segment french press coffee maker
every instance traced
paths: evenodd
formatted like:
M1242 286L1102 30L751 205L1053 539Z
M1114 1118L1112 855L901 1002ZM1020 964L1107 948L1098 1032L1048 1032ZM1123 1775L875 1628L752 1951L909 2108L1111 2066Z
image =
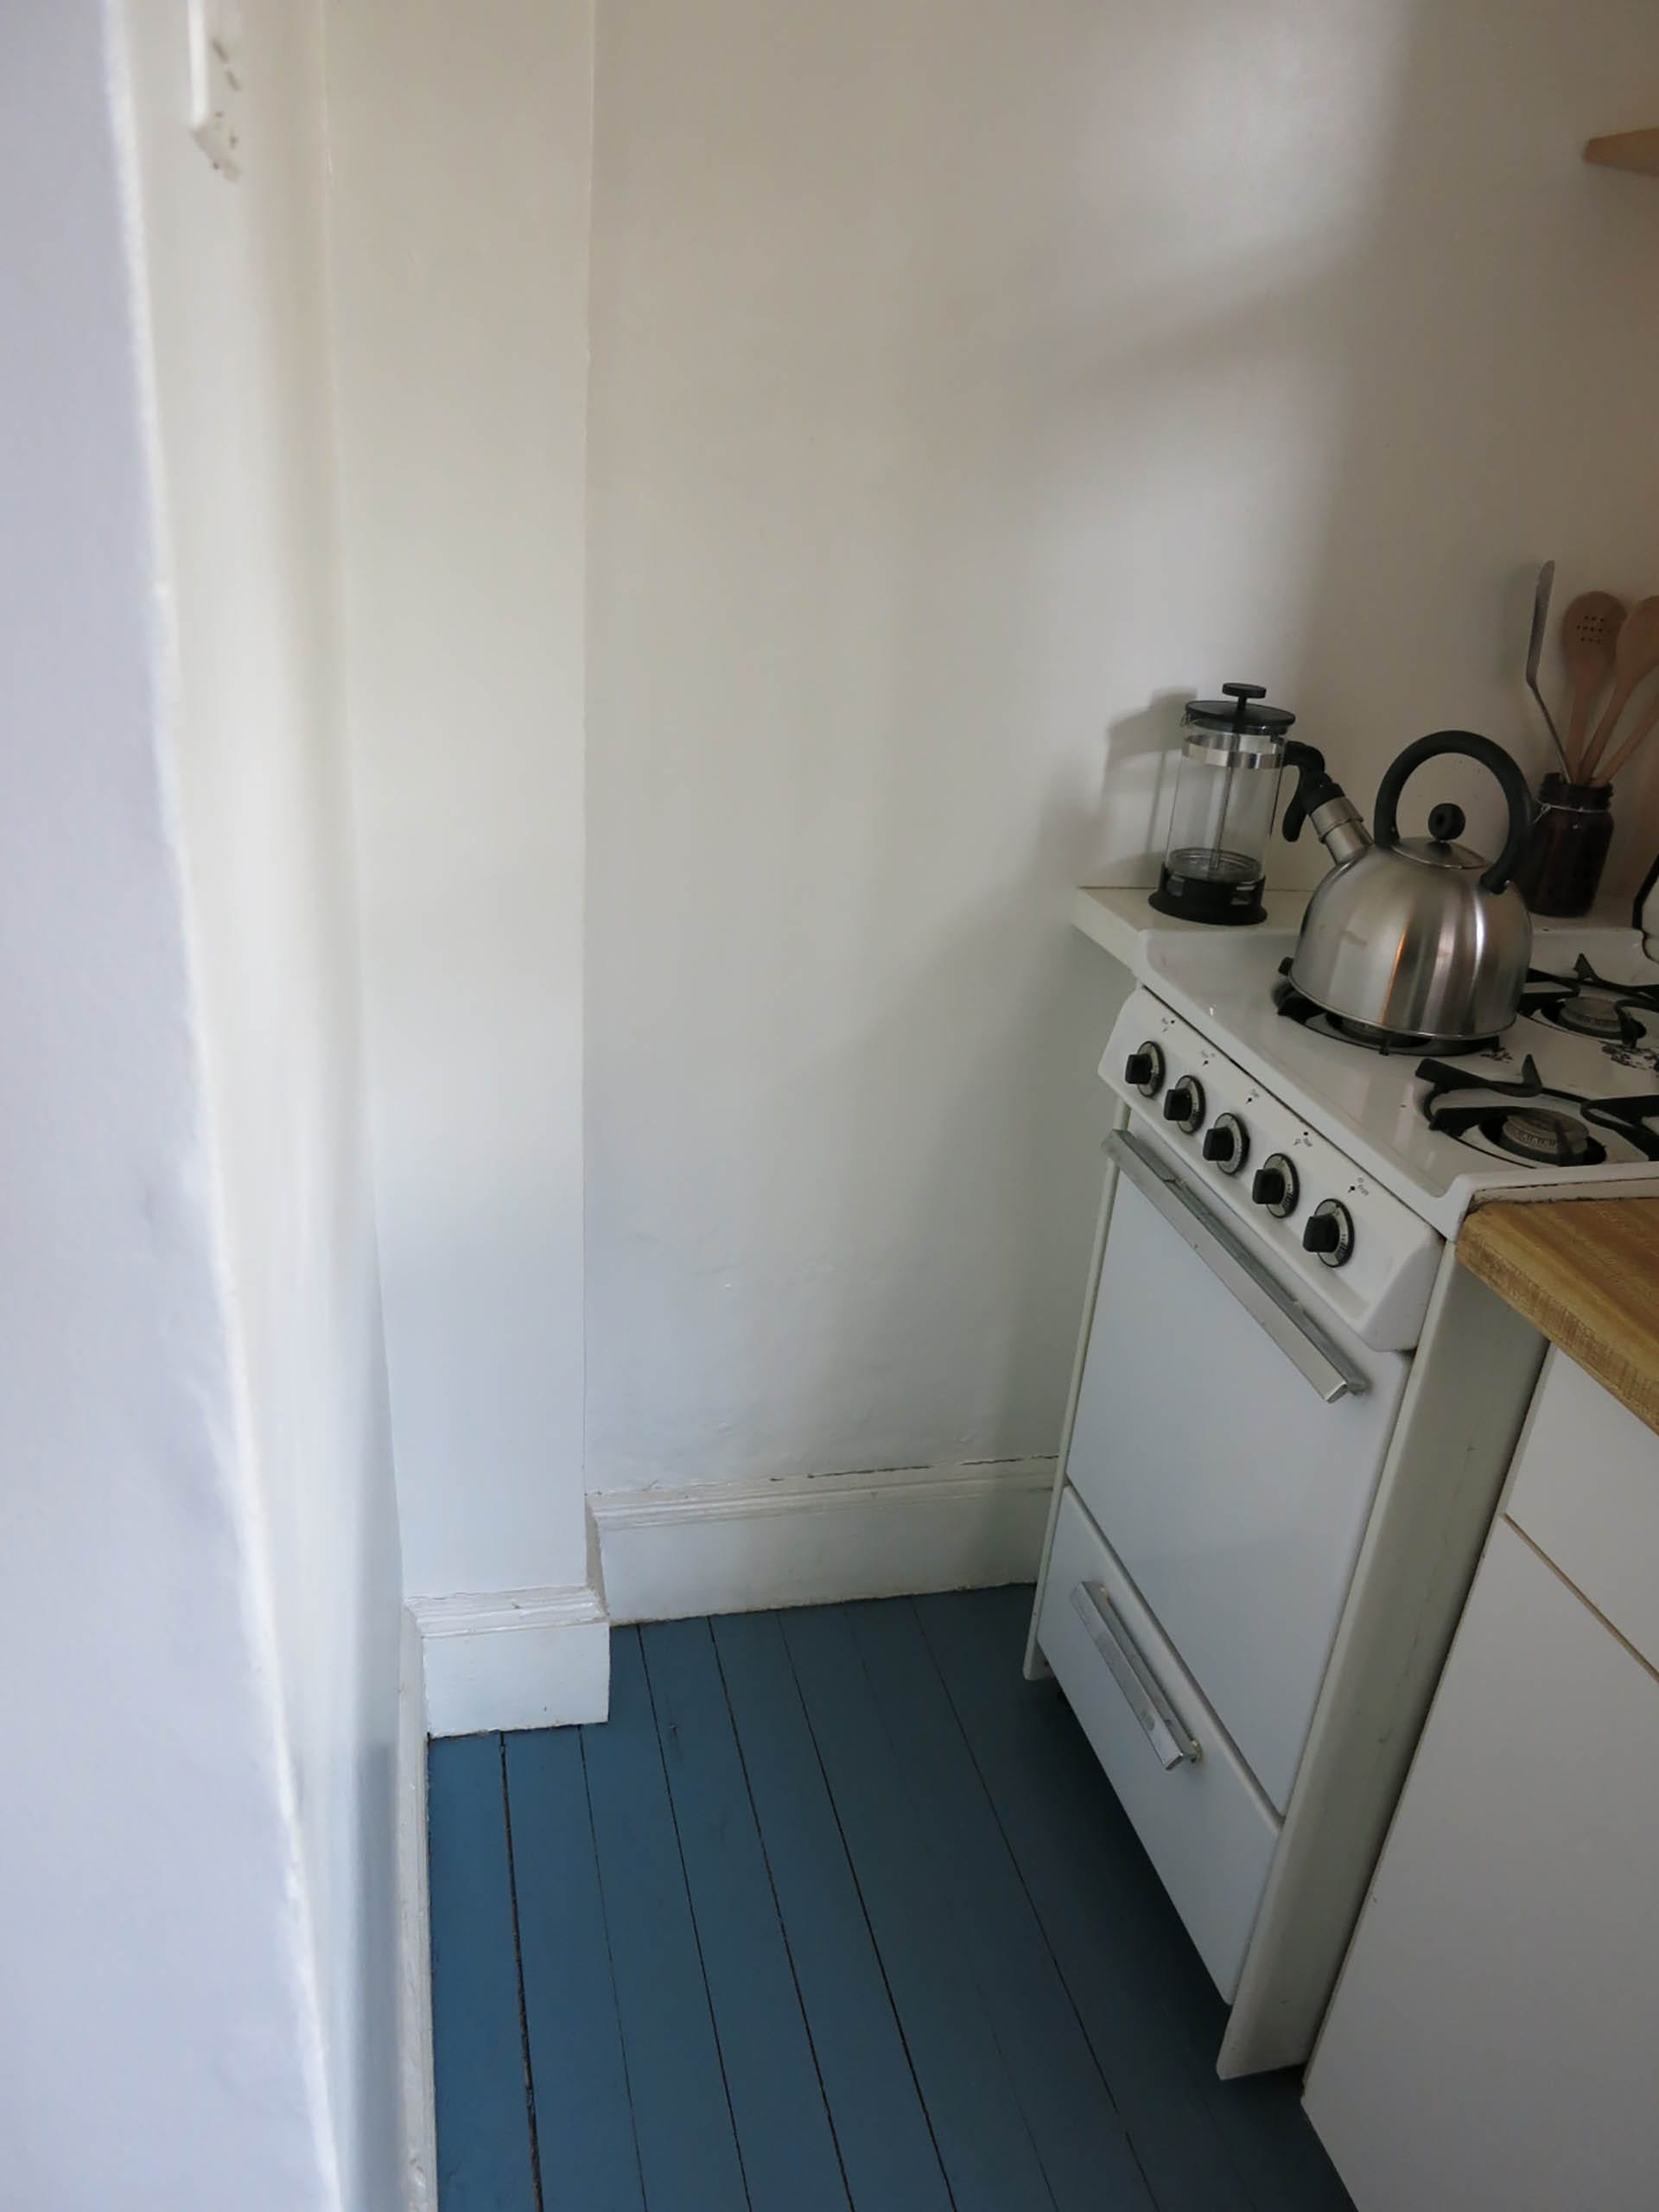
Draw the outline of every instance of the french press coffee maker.
M1296 717L1287 710L1267 703L1264 687L1232 682L1223 685L1224 699L1190 701L1182 716L1183 742L1167 841L1158 887L1149 901L1157 911L1179 918L1208 924L1243 925L1264 918L1265 861L1275 817L1287 735Z

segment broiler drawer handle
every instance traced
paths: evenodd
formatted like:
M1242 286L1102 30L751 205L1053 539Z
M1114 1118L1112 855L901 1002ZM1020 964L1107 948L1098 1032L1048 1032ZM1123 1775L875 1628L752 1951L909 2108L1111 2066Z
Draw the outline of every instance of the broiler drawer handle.
M1166 1770L1200 1760L1201 1748L1174 1710L1102 1585L1084 1582L1073 1586L1071 1602Z

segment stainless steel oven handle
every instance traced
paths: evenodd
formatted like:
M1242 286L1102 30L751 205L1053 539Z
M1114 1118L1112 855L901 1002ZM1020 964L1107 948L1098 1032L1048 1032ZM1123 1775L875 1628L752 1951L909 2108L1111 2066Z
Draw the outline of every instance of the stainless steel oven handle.
M1200 1760L1200 1746L1179 1718L1101 1584L1078 1583L1071 1592L1071 1603L1114 1677L1166 1770Z
M1224 1220L1214 1215L1173 1168L1125 1128L1108 1137L1105 1147L1119 1169L1166 1218L1327 1403L1366 1393L1370 1384L1365 1374L1294 1298L1280 1285L1243 1238Z

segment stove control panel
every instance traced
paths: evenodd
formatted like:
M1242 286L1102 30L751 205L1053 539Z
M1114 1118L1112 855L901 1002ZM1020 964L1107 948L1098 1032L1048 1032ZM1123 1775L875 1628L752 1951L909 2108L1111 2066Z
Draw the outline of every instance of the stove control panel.
M1380 1350L1407 1350L1416 1343L1442 1249L1442 1237L1287 1107L1268 1089L1148 992L1137 988L1122 1008L1099 1070L1103 1079L1130 1106L1139 1130L1177 1166L1198 1196L1265 1256L1288 1287L1308 1294L1341 1319L1361 1340Z

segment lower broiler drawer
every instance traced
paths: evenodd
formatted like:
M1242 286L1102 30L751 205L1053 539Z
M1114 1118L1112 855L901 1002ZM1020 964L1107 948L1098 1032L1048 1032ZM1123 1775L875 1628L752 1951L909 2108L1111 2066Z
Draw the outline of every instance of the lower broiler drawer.
M1039 1643L1219 1989L1231 2000L1279 1832L1277 1818L1142 1605L1075 1493L1067 1488L1061 1503L1038 1630Z

